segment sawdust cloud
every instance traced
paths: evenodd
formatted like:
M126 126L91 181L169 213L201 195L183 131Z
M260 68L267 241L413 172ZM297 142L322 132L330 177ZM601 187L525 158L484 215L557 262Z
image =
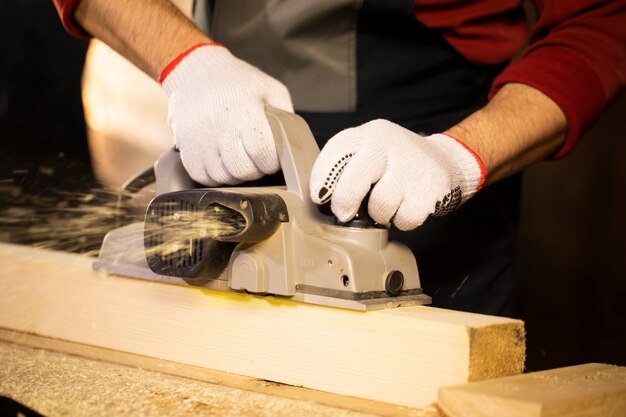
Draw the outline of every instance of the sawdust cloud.
M145 229L147 235L151 235L163 243L145 249L147 254L164 256L176 253L181 254L188 253L191 257L196 239L208 238L215 239L236 234L244 230L246 222L242 215L219 204L212 204L203 212L177 211L178 203L162 203L161 208L170 205L169 214L160 217L158 222L148 223Z
M44 194L26 194L19 185L14 184L9 180L4 180L0 185L0 200L2 204L0 211L0 240L13 243L30 245L41 248L96 255L103 237L107 232L118 224L140 220L140 213L123 204L118 204L118 192L105 188L93 189L88 192L75 192L52 188Z
M88 191L77 192L51 188L45 194L35 194L27 193L11 179L0 179L0 241L29 245L42 248L83 254L89 256L97 256L105 234L113 229L124 225L143 221L147 199L143 199L143 205L134 200L135 195L126 194L118 190L103 187L93 188ZM167 238L162 243L149 249L149 254L167 255L179 251L183 253L190 250L194 239L211 238L237 233L245 228L245 220L239 214L235 215L229 210L209 210L203 213L180 212L162 218L158 226L148 227L148 233L158 233ZM143 234L129 238L143 240Z

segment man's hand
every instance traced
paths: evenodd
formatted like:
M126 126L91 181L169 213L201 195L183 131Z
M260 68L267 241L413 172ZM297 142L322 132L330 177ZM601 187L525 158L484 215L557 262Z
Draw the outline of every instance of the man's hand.
M393 223L402 230L415 228L425 221L429 214L438 215L447 213L472 196L483 184L490 184L516 172L554 153L564 141L567 124L564 114L552 99L530 86L519 84L506 84L484 108L475 112L443 134L422 137L387 121L379 120L367 123L359 127L342 131L329 141L315 163L311 177L311 199L318 204L331 200L331 209L342 222L353 217L372 184L376 184L371 192L368 210L373 219L382 224Z
M340 221L347 221L355 215L363 199L373 184L368 205L368 213L378 223L385 225L392 223L402 230L414 229L423 223L429 215L443 215L452 211L477 192L485 179L485 169L479 157L465 145L448 135L440 134L424 137L386 120L374 120L358 127L344 130L329 140L316 161L311 174L311 199L319 205L331 200L331 209Z
M90 34L102 40L151 76L160 79L169 97L169 121L177 141L185 167L196 181L209 185L230 184L252 179L277 171L279 165L274 143L264 111L265 104L292 112L291 96L282 84L254 67L234 57L227 49L216 45L167 0L145 0L138 2L122 0L82 0L74 13L75 20ZM213 45L193 48L201 44Z
M211 186L222 184L235 184L243 181L256 179L279 170L280 166L274 140L265 112L265 106L269 105L287 111L293 111L290 94L284 85L256 68L235 57L224 47L214 44L207 44L195 48L176 59L162 73L162 84L169 97L169 122L175 136L183 164L190 175L195 181Z

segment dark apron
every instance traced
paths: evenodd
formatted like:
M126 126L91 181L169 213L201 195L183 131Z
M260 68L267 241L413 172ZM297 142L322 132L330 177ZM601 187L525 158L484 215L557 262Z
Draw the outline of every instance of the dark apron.
M283 81L289 87L297 111L308 123L321 148L337 132L377 118L388 119L418 133L427 134L444 131L484 105L491 81L503 67L470 64L440 36L416 20L412 0L354 0L320 1L322 10L311 10L314 2L290 1L226 0L198 5L196 15L206 22L214 22L214 29L208 31L214 39L223 43L237 55ZM421 227L409 232L391 231L391 238L406 243L415 254L424 291L433 297L433 306L490 314L509 315L513 280L513 258L521 183L520 176L513 176L483 190L452 214L442 217L431 217ZM266 23L280 18L281 12L292 19L278 28L290 25L288 30L277 30ZM324 95L308 97L306 93L328 83L332 88ZM325 26L322 17L336 23L328 25L329 36L319 33ZM278 176L263 180L263 184L273 183ZM292 20L303 20L300 28ZM223 30L215 30L219 21ZM311 58L317 54L321 63ZM310 56L305 54L312 50L316 53ZM333 111L321 111L327 106ZM273 58L273 53L283 59Z

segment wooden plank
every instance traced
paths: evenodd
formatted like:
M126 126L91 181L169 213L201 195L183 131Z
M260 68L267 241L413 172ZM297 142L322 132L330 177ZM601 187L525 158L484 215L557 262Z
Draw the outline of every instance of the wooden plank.
M105 348L346 395L413 407L424 407L435 401L439 387L522 372L525 349L523 323L517 320L424 307L415 307L367 312L359 312L292 302L277 298L228 293L99 274L91 270L91 258L12 245L2 244L0 248L0 286L0 327Z
M498 417L502 416L519 417L626 417L626 367L592 363L556 369L450 387L441 388L439 392L439 405L444 412L451 417Z

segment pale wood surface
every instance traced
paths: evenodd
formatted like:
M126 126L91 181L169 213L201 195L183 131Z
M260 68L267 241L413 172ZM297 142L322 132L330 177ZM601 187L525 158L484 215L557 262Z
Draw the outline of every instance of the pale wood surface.
M496 379L440 389L438 406L450 417L558 417L626 417L626 367L592 363Z
M31 350L30 356L38 360L44 358L43 362L38 362L33 374L46 376L38 382L45 385L48 379L59 377L52 375L55 369L47 367L48 351L58 352L85 359L83 366L92 366L90 359L121 366L127 366L157 373L161 375L170 375L203 382L222 387L263 394L270 397L271 402L275 402L277 397L328 406L329 408L387 417L441 417L435 407L429 407L417 409L310 389L220 371L113 350L8 330L0 328L0 341L9 342L14 350ZM0 354L0 372L7 367L1 365L10 363L14 356ZM107 377L118 369L114 366L102 368L103 377ZM23 383L32 385L32 374ZM45 400L46 394L36 395L37 399ZM5 393L23 395L9 389ZM19 367L24 364L17 362L14 367ZM32 392L34 388L28 388L26 394ZM0 387L0 393L4 391Z
M62 353L28 347L14 343L0 342L0 394L11 398L48 417L63 416L192 416L225 416L320 417L328 416L355 417L399 416L412 417L442 417L434 407L425 410L407 409L396 410L394 406L366 408L361 412L352 410L355 403L369 401L343 397L343 402L330 407L313 401L268 394L277 384L265 381L255 381L259 387L267 387L265 394L259 390L252 392L244 389L164 374L138 368L92 360Z
M92 273L90 258L12 245L1 244L0 249L0 327L7 329L259 378L346 395L413 407L424 407L435 401L438 388L474 380L520 373L523 369L524 351L523 323L517 320L423 307L415 307L369 312L359 312L297 303L275 298L220 292Z

